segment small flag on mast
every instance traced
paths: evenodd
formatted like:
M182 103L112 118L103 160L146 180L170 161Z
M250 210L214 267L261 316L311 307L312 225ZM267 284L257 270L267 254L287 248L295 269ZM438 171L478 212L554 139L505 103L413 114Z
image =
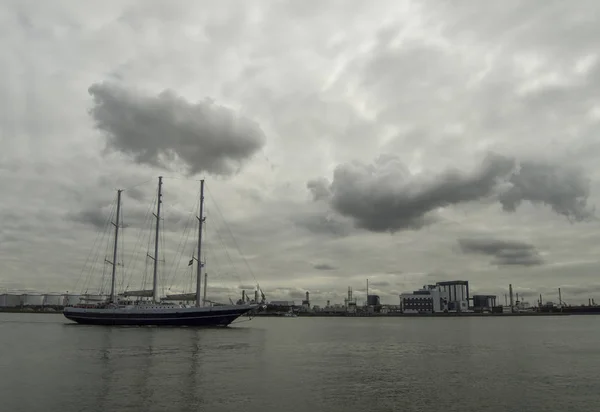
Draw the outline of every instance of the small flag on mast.
M189 261L188 266L194 265L193 264L194 258L193 260L193 258Z

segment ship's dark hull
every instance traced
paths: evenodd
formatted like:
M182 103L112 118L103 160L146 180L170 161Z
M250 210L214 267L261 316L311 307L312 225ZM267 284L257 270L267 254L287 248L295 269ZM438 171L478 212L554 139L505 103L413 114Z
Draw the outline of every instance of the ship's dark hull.
M175 310L146 312L142 311L122 311L95 309L89 310L68 310L67 307L63 313L66 318L80 324L96 325L145 326L182 326L215 327L219 326L224 327L229 325L239 317L253 309L245 306L239 308L223 310L211 310L191 311L187 310L179 311Z

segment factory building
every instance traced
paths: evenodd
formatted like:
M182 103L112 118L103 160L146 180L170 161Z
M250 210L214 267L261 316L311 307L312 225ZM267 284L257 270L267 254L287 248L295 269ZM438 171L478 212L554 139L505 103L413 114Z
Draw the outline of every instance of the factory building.
M381 304L380 300L380 296L376 295L371 295L371 294L367 296L367 305L370 306L380 306Z
M310 295L308 291L306 291L305 296L305 298L302 302L301 310L305 312L310 311L310 306L311 308L310 301Z
M448 293L448 311L455 312L463 312L468 311L470 298L469 293L469 281L455 280L453 281L449 281L437 282L436 285L440 287L442 291Z
M403 313L438 313L448 311L449 294L439 286L435 285L426 285L420 290L415 291L411 293L400 294L400 308Z
M279 312L292 312L295 306L295 302L293 301L270 301L272 302L268 302L266 308L266 312L276 313Z
M495 295L473 295L473 309L477 312L492 311L493 308L497 306L496 302L497 298Z

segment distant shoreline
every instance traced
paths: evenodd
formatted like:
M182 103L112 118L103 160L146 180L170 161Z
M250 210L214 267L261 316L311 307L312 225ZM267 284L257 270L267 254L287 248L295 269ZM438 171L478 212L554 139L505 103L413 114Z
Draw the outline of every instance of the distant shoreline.
M296 317L309 318L329 317L344 318L389 318L393 317L416 318L429 318L433 317L437 318L454 317L497 317L550 316L567 316L590 315L600 315L600 312L530 312L508 313L477 313L473 312L451 313L427 313L415 314L393 313L315 313L299 312ZM10 308L12 309L0 309L0 313L33 314L48 314L61 315L63 310L50 311L19 309ZM260 313L258 314L253 314L252 317L263 318L284 318L288 317L278 313Z
M437 317L443 318L446 317L509 317L532 316L559 316L582 315L596 315L600 313L578 313L556 312L531 312L509 313L485 313L464 312L460 313L427 313L415 314L393 313L380 314L376 313L362 313L358 314L346 313L298 313L297 316L310 318L315 317L333 317L356 318L372 318L399 317L414 318ZM278 314L261 314L263 313L254 315L256 317L286 317Z

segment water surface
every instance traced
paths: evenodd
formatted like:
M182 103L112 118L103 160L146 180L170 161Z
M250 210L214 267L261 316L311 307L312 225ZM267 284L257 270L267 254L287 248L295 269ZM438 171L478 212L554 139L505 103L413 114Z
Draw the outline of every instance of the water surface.
M97 411L278 411L286 412L329 411L593 411L600 405L600 316L521 317L513 318L263 318L237 324L227 329L80 326L68 322L59 314L0 314L0 399L4 410L14 412L57 411L64 412Z

